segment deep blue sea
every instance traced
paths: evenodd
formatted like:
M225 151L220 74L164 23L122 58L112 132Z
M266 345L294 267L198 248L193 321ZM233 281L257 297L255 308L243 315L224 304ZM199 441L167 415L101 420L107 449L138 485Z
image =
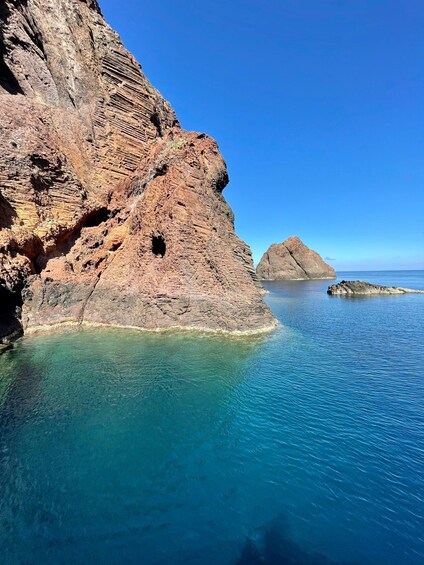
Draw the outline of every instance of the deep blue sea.
M257 338L228 338L187 333L155 334L122 330L83 330L25 337L0 358L0 564L122 563L161 564L311 564L418 565L424 562L424 295L348 298L327 296L328 281L267 283L267 301L282 325L275 333ZM424 271L341 273L340 277L424 289Z

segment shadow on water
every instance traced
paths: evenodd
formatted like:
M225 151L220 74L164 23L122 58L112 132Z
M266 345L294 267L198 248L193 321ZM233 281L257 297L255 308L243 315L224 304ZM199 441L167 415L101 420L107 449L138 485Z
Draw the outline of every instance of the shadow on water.
M261 534L258 539L253 540L248 538L243 547L240 556L234 563L234 565L356 565L351 562L333 560L321 554L310 552L290 538L289 531L286 521L280 517L267 526Z
M359 563L351 561L332 559L322 554L311 551L292 539L286 519L280 515L268 524L258 529L251 537L247 538L241 548L236 549L234 543L215 544L211 538L210 544L201 548L185 548L163 559L153 559L152 563L156 565L165 565L170 562L176 565L214 565L218 563L224 563L230 565L359 565Z

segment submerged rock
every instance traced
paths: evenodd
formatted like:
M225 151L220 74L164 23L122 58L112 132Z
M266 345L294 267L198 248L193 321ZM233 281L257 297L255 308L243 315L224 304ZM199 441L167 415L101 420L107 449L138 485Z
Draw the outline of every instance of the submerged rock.
M0 288L22 298L22 323L25 331L66 323L88 323L150 328L188 327L235 332L254 332L272 328L276 322L262 298L254 270L250 248L235 235L233 214L222 193L228 181L226 166L215 141L204 134L183 131L172 108L150 84L135 59L125 49L116 33L106 24L96 0L4 0L0 12Z
M262 280L297 280L320 279L332 279L336 278L335 270L331 266L324 262L320 255L306 246L298 237L292 236L282 243L272 244L262 257L258 265L256 270L258 278Z
M424 294L424 290L409 289L400 287L393 287L385 286L358 280L356 281L347 281L343 280L339 283L329 286L327 292L332 295L344 295L348 296L355 295L389 295L398 294L415 293Z

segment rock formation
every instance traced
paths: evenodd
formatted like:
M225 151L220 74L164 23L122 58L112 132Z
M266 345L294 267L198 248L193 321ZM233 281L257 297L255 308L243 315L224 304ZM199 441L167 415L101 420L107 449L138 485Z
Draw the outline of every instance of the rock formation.
M347 281L343 280L339 283L329 286L327 292L331 295L342 295L346 296L363 295L388 295L412 293L424 294L424 290L417 290L398 287L391 287L379 285L359 280L355 281Z
M96 0L3 0L0 9L0 289L1 310L0 337L23 325L24 331L66 323L88 323L151 328L189 327L234 332L255 332L273 327L276 321L262 299L256 279L249 247L235 235L232 211L221 194L228 181L226 166L215 141L206 135L184 131L168 103L149 83L135 59L125 50L117 34L106 25Z
M262 280L297 280L320 279L332 279L336 278L336 274L333 268L322 260L319 254L309 248L296 236L292 236L282 243L272 244L262 257L258 265L256 270L258 278Z

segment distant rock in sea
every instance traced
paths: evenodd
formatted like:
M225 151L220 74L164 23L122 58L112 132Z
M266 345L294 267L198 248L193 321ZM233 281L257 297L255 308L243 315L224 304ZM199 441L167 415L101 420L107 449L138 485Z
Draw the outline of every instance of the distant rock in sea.
M319 254L309 248L296 236L291 236L282 243L272 244L264 254L259 263L256 270L258 278L262 280L298 280L321 279L332 279L336 278L336 272L332 267L323 261Z
M413 293L424 294L424 290L418 290L399 287L392 287L374 284L359 280L355 281L347 281L343 280L339 283L329 286L327 292L332 295L343 295L347 296L356 295L385 295L402 294Z

